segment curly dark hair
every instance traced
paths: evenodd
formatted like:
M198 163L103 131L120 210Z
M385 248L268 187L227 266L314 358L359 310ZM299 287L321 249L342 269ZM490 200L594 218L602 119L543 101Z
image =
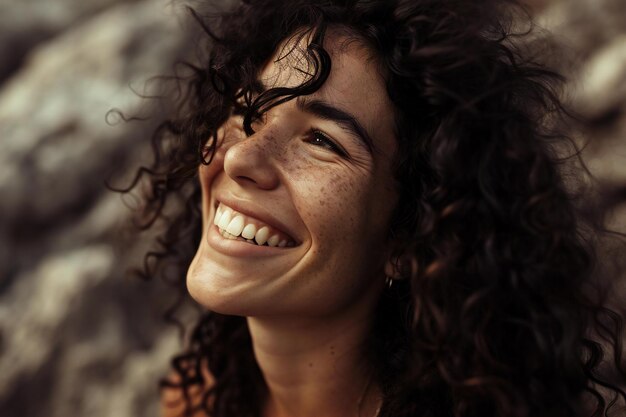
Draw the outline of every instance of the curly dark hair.
M604 373L608 356L611 370L622 382L626 377L621 344L623 336L621 315L605 306L596 286L597 272L593 239L559 170L566 159L558 146L569 141L555 129L564 111L558 96L562 79L527 53L519 41L527 31L519 27L529 17L524 8L511 1L437 0L245 0L233 9L219 13L196 9L191 11L206 37L198 63L184 63L190 74L173 77L182 89L177 115L164 123L153 138L155 162L139 170L128 191L149 178L149 189L141 215L146 229L159 219L168 225L158 240L159 247L145 256L145 277L158 276L166 264L178 265L176 285L185 294L184 274L201 236L200 187L196 176L199 164L210 164L217 145L217 130L235 110L244 114L244 129L251 135L253 121L271 108L299 96L312 94L327 80L332 62L322 43L328 28L341 28L372 51L384 77L395 115L397 148L394 167L400 197L389 234L401 244L398 256L411 255L420 267L410 277L382 294L368 348L384 401L379 416L535 417L540 416L601 416L626 397L618 382ZM205 312L195 326L186 350L171 361L178 378L163 378L161 387L180 389L186 402L184 416L200 411L215 417L260 416L267 389L254 356L245 318ZM284 39L303 30L312 35L307 51L314 71L306 82L294 88L272 88L258 93L258 73ZM202 401L193 403L191 391L202 389ZM206 363L214 381L209 385L202 371ZM170 199L182 202L172 210L164 210Z

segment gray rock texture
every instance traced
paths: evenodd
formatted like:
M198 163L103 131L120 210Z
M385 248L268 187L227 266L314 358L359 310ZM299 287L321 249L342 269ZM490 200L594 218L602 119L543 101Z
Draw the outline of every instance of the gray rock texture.
M108 111L117 107L127 115L158 114L156 100L143 100L131 90L150 93L149 77L170 73L174 62L185 57L188 38L181 7L163 0L147 0L132 2L97 1L89 2L66 1L50 2L50 10L39 2L15 2L15 7L0 5L1 30L27 36L29 27L47 35L34 44L26 38L30 48L17 69L5 79L0 89L0 336L0 413L3 417L70 416L157 416L157 380L166 371L170 355L180 348L175 327L165 325L161 316L172 301L169 288L129 277L124 271L140 260L150 238L121 238L131 212L118 195L107 191L103 183L113 172L124 173L147 159L148 139L158 120L157 115L145 122L115 123L115 114L105 120ZM0 36L0 48L16 43L4 34Z
M158 415L157 381L166 371L170 357L181 348L176 328L166 325L161 317L173 300L171 289L158 282L144 283L125 274L128 267L138 265L150 241L150 235L124 235L124 227L132 213L121 198L105 189L104 182L113 171L123 178L149 157L149 137L164 109L159 101L142 99L131 90L150 93L153 84L145 82L152 76L171 73L173 63L193 54L193 40L181 4L167 0L48 0L0 0L0 417L145 417ZM590 143L584 155L598 182L616 195L613 225L626 231L626 3L622 0L533 0L539 24L553 34L548 38L538 38L538 44L569 52L545 58L570 78L568 93L575 108L587 120L571 134ZM154 115L146 122L106 123L105 114L116 107L128 115ZM623 300L626 289L616 298Z
M23 60L31 49L38 44L54 37L71 26L94 15L105 9L123 1L119 0L94 0L81 2L74 0L57 0L48 2L44 5L40 0L22 0L18 1L2 0L0 4L0 54L3 58L0 62L0 80L4 79L21 66Z

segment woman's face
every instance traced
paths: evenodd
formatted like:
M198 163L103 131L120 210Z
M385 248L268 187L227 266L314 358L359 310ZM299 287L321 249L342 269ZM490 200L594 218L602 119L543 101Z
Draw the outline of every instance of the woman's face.
M332 59L332 69L326 82L316 93L295 99L271 109L262 120L254 124L255 133L248 138L242 131L242 118L234 116L220 129L218 150L212 163L199 169L203 198L203 235L195 257L188 271L187 282L191 295L204 306L219 313L252 316L281 315L319 317L345 313L364 305L374 306L384 286L384 267L390 249L387 238L392 211L397 201L390 163L396 147L391 103L386 93L384 81L369 53L359 42L343 42L345 38L328 34L325 47ZM285 58L277 61L278 53L261 72L260 80L266 87L295 86L302 83L309 68L303 54L306 40L301 40L298 49L288 43L283 51L290 51Z

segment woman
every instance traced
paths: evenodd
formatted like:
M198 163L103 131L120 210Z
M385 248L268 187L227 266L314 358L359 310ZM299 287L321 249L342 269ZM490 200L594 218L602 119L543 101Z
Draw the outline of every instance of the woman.
M156 163L148 172L152 186L145 210L149 225L161 216L169 227L160 242L164 250L149 255L162 262L170 256L189 269L185 280L190 295L207 311L197 323L187 350L173 360L173 374L162 381L166 415L208 416L324 416L598 416L611 407L613 397L626 399L625 393L601 371L603 354L611 356L611 368L623 381L626 374L621 358L621 317L600 304L592 291L594 252L581 236L582 225L557 169L559 137L550 130L561 110L555 91L559 76L524 58L510 32L518 8L508 2L443 0L383 1L305 1L249 0L215 20L193 13L212 40L207 61L192 67L178 117L167 122L155 137ZM185 205L175 215L162 213L169 196L180 196Z

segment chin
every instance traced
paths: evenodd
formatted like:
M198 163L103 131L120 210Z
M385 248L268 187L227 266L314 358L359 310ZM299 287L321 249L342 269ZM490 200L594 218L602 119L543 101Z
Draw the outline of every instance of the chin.
M186 280L187 290L192 298L199 304L208 310L221 314L229 315L246 316L252 314L250 300L246 300L246 297L241 294L242 287L232 286L236 277L229 277L229 271L220 271L213 267L206 264L208 261L198 252L191 263L187 273Z

